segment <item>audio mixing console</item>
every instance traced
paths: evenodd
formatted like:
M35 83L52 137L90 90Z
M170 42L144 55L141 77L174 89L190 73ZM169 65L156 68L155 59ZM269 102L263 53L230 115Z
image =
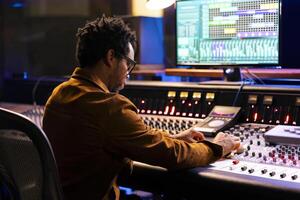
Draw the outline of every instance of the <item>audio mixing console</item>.
M160 181L146 186L150 191L152 186L164 190L169 187L177 188L181 195L189 199L196 199L195 186L205 188L209 191L216 186L220 192L229 190L233 188L239 194L246 194L249 199L257 195L266 199L300 199L300 147L299 143L300 125L300 87L266 86L244 86L242 91L238 93L240 86L222 86L175 83L129 82L122 94L130 98L137 108L145 124L153 128L168 131L171 135L195 126L205 119L215 105L231 106L236 98L236 106L241 107L241 113L235 124L223 131L240 138L245 151L239 154L232 154L229 158L218 161L206 167L201 167L174 174L161 168L161 173L156 178L152 172L150 177L146 175L151 169L156 171L160 168L149 166L136 162L131 179L136 178L136 182L128 185L142 186L145 182L140 182L146 176L149 181L156 179ZM43 106L35 106L21 112L33 120L37 125L41 126L43 111ZM162 173L173 174L166 178Z

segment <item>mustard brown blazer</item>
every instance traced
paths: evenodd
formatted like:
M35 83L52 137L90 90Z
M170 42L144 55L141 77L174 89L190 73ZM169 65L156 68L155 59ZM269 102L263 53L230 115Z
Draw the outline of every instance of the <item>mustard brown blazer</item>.
M117 175L123 167L128 166L133 160L153 165L161 166L172 170L177 169L189 168L206 165L215 161L221 157L222 153L222 147L206 141L198 143L190 143L169 137L165 132L152 129L144 124L143 121L137 112L136 106L127 98L117 93L110 92L104 84L92 74L86 70L81 68L76 68L69 80L56 87L47 102L43 122L43 128L48 137L53 148L59 171L64 193L67 200L85 199L89 200L112 199L119 199L119 192L116 182Z

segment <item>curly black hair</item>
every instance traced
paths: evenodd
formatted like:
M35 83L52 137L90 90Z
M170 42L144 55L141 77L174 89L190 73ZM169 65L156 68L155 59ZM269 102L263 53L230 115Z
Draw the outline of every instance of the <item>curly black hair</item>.
M102 17L90 22L87 22L83 28L79 28L77 34L76 57L79 64L80 68L89 67L95 65L98 61L104 58L109 49L112 49L122 55L128 55L129 51L128 43L130 42L135 49L136 43L136 37L135 32L131 31L127 24L119 17L106 17L104 14Z

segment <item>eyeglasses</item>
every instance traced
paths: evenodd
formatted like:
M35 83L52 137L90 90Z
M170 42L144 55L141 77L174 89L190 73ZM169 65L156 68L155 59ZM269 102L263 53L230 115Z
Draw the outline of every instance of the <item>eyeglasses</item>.
M118 55L126 60L128 68L127 69L127 75L129 75L132 71L136 65L136 62L127 56L119 53L117 52L116 52Z

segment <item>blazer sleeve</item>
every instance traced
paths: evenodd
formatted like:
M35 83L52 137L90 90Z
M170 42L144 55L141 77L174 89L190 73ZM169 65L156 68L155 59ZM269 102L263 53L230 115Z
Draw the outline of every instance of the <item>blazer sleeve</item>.
M136 107L126 98L120 95L116 95L113 99L108 119L107 126L108 143L106 145L106 149L111 152L123 157L127 157L133 160L146 163L148 164L161 166L170 169L180 169L206 165L215 161L222 156L222 147L216 144L205 141L198 143L190 143L169 137L165 132L152 129L144 124L140 116L138 115Z

